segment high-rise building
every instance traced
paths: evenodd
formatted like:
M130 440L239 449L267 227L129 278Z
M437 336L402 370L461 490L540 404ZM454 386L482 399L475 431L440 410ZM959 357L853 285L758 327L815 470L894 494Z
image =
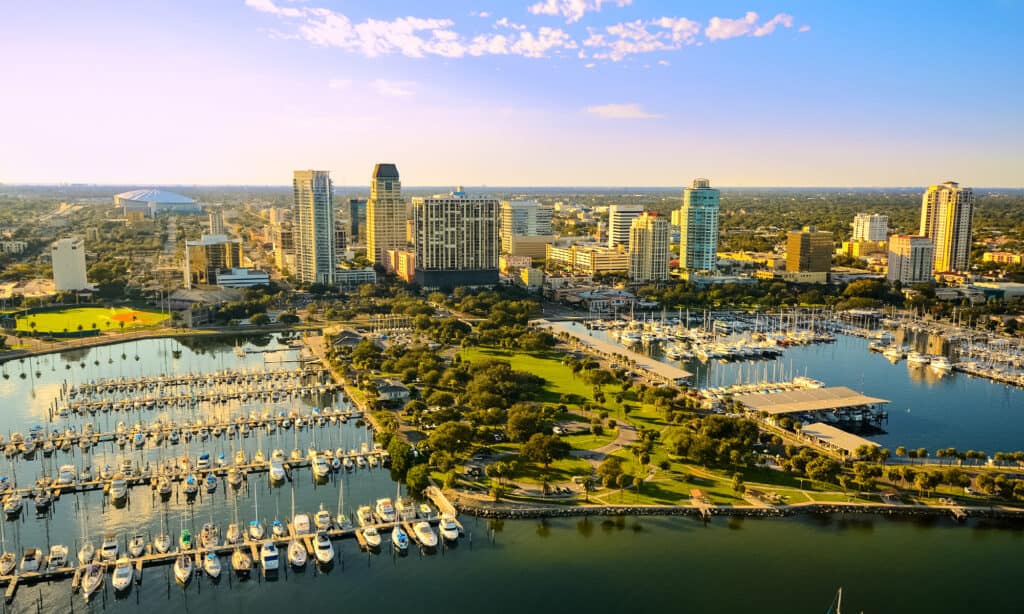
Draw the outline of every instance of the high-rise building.
M651 212L645 212L631 222L629 244L629 278L632 283L646 283L666 281L668 277L669 245L670 224L668 218Z
M899 280L903 285L928 282L932 279L934 252L933 241L927 237L908 235L894 235L889 238L888 269L887 276L890 282Z
M881 241L885 241L888 235L888 216L878 214L858 213L855 217L852 225L853 231L851 241L871 241L876 242Z
M340 219L335 219L334 236L334 242L336 253L336 259L339 264L344 260L345 253L348 248L349 238L347 225Z
M328 171L306 170L294 172L293 183L294 200L293 207L293 238L295 253L295 275L301 283L334 284L337 265L335 243L335 232L332 183Z
M933 271L938 272L966 271L969 267L970 251L973 227L974 197L972 188L961 188L957 182L948 181L942 184L930 186L922 197L921 221L919 234L932 240L934 247Z
M609 216L608 229L608 247L625 246L629 246L630 231L632 220L641 215L644 210L642 205L628 204L622 205L610 205L608 209Z
M208 215L209 235L226 235L224 220L222 211L218 208L216 209L211 209Z
M195 285L218 285L217 275L220 271L243 267L242 241L238 239L229 239L225 234L209 235L204 234L199 241L185 241L185 258L184 281L186 288L191 288Z
M370 196L367 202L367 230L366 234L367 258L374 263L386 264L387 250L400 250L406 248L406 208L401 192L401 183L396 165L391 163L380 163L375 165L370 187Z
M787 249L786 272L795 272L826 273L830 272L833 247L832 233L827 231L818 231L812 226L808 226L799 231L790 231L787 236Z
M498 282L499 234L499 202L493 198L468 196L460 187L450 194L413 199L413 217L415 224L415 279L422 287L444 287L492 285Z
M709 179L698 178L693 180L691 187L684 189L682 206L679 212L680 240L680 252L679 265L681 269L693 271L714 271L717 267L717 256L719 217L719 190L710 187Z
M87 279L85 253L83 240L79 238L63 238L54 242L51 248L51 258L55 291L70 291L85 290L90 288Z
M532 201L501 201L501 249L503 253L536 258L544 258L546 245L554 238L551 234L551 223L553 212L553 206Z
M353 198L348 199L349 237L349 241L354 244L360 244L365 241L367 221L367 202L365 199Z

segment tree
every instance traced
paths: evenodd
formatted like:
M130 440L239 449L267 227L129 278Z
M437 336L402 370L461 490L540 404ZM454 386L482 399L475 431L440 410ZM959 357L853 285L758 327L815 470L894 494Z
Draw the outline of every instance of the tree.
M471 444L473 437L473 429L468 423L462 422L445 422L436 428L429 436L428 441L432 449L437 450L442 450L454 453L460 452L464 450Z
M744 481L742 474L737 472L732 475L732 489L736 492L741 494L745 492L745 488Z
M411 446L397 436L392 438L387 448L391 461L391 465L390 472L393 481L403 481L410 467L410 460Z
M430 484L428 467L424 464L418 464L409 469L406 476L406 484L409 492L418 497Z
M263 313L259 313L254 315L250 319L250 324L257 326L264 326L270 323L270 318L267 314Z
M541 463L546 469L552 461L567 455L570 448L569 444L563 441L559 437L536 432L523 446L520 453L524 457L534 462Z
M895 451L897 458L905 457L907 453L907 449L903 446L898 446Z
M622 467L622 461L618 457L610 456L601 462L597 469L598 475L606 486L613 483L617 476L623 472Z

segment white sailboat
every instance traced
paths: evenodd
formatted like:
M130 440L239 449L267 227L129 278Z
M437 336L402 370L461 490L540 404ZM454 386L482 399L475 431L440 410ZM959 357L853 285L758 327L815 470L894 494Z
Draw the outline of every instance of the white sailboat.
M104 575L104 566L96 563L89 563L81 579L81 591L85 602L88 603L92 595L99 589L102 584Z

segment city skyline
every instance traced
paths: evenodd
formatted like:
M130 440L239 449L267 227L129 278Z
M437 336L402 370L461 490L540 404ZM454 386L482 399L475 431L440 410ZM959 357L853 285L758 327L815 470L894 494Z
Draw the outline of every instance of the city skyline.
M1007 25L1024 16L1024 7L1000 2L978 3L967 16L958 7L923 4L836 6L754 2L694 6L654 1L451 3L427 6L401 0L382 8L367 2L241 0L217 5L162 1L144 5L55 3L48 12L28 5L6 7L0 30L0 52L20 60L0 66L0 77L19 86L0 102L7 147L0 154L0 182L183 185L286 185L291 168L329 169L339 186L360 186L374 160L394 160L403 167L406 186L683 186L687 177L708 176L724 187L923 187L947 177L973 187L1024 187L1024 154L1015 145L1024 131L1020 109L1024 87L1012 64L1023 48ZM968 44L935 44L926 23L954 26ZM965 84L931 97L927 93L952 78ZM933 147L936 133L959 147ZM977 95L986 82L999 85L984 96Z

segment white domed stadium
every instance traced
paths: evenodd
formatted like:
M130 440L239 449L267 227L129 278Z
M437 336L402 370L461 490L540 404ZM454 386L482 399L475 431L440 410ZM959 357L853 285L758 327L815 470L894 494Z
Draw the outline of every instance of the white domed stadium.
M115 205L123 208L125 214L134 211L142 211L152 216L162 213L201 213L201 207L196 201L188 197L172 192L156 189L141 189L118 194L114 196Z

